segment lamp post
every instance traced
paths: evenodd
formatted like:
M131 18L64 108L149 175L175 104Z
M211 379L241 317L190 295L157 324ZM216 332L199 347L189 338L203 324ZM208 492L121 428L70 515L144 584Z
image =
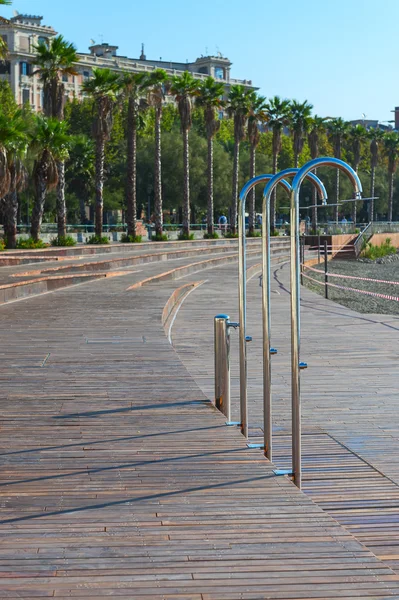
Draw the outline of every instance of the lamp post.
M148 181L147 188L147 219L148 223L150 223L151 217L151 196L153 189L153 187L151 179Z

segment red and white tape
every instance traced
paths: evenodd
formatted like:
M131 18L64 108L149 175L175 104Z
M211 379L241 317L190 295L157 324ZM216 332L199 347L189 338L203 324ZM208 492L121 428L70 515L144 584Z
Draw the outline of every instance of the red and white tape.
M343 290L355 292L388 300L399 301L399 297L368 291L350 287L342 286L328 282L322 282L303 273L303 277L320 285L326 285Z
M333 273L328 272L328 277L334 277L348 279L367 281L377 283L389 284L394 285L399 285L399 281L393 281L381 280L372 278L368 278L355 276L345 275ZM306 265L304 265L305 268L317 273L324 275L325 272Z

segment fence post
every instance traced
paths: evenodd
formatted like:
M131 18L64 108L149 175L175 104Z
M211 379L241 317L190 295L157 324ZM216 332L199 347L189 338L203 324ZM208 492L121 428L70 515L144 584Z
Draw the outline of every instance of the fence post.
M299 239L301 239L301 244L300 251L301 249L300 256L300 275L301 285L303 285L303 273L305 258L305 237L303 236Z
M325 298L328 299L328 249L327 242L325 239L324 244L324 261L325 281Z
M215 407L226 416L228 423L231 419L230 396L230 338L229 315L220 314L214 317L214 350L215 372Z
M318 234L318 265L320 265L320 245L321 241L320 238L320 234Z

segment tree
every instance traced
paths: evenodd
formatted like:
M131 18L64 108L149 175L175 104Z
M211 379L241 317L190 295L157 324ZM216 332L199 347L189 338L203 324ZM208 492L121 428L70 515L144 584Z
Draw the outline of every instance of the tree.
M4 60L6 57L8 53L8 48L7 44L1 36L0 38L0 60ZM11 0L0 0L0 5L10 5L12 4ZM8 22L7 20L2 18L3 22Z
M127 234L135 238L137 234L137 134L139 123L140 110L148 106L143 97L148 83L148 76L144 73L125 73L121 79L122 89L128 101L127 126L127 171L126 194L127 226Z
M86 204L88 204L94 188L94 170L95 154L93 140L83 135L75 135L72 139L68 168L66 172L66 181L68 192L74 194L79 201L80 222L85 224L86 218Z
M273 135L272 142L273 166L273 174L277 174L278 164L278 159L282 144L282 134L285 127L289 125L290 121L290 100L282 100L279 96L275 96L269 100L266 107L268 126L271 130ZM270 207L271 228L274 230L276 222L276 190L274 190L272 195Z
M57 161L65 161L68 156L68 150L70 143L70 137L67 132L67 123L53 118L48 118L41 115L36 117L34 130L31 134L31 149L36 158L33 170L33 179L35 191L35 202L32 213L31 224L31 234L34 240L38 241L43 217L44 208L47 192L52 190L57 186L58 180Z
M372 223L374 220L374 206L375 184L375 172L378 165L381 145L383 142L384 137L384 133L381 129L377 128L371 128L368 133L368 137L370 141L370 199L371 197L370 204L369 218Z
M43 85L43 113L48 117L64 120L65 98L65 86L62 77L69 76L78 76L75 65L79 60L75 46L65 40L62 35L52 38L48 38L35 46L36 55L33 61L37 68L32 75L38 74ZM57 161L58 176L57 195L57 209L58 237L65 237L66 233L65 175L65 165L63 161Z
M367 138L367 130L362 125L358 124L353 126L348 130L348 134L352 149L353 155L353 164L354 170L358 173L359 166L361 159L363 144ZM356 225L357 215L357 202L352 202L352 216L353 224Z
M189 166L189 133L192 123L192 98L196 96L198 92L198 82L187 70L180 76L174 76L172 80L171 93L175 96L178 106L179 113L183 138L184 177L183 198L183 236L189 237L190 229L190 189Z
M252 90L249 90L242 85L232 85L230 89L228 103L229 101L228 112L229 116L233 118L234 122L234 155L233 174L232 193L231 216L231 232L236 234L237 222L237 209L239 189L239 161L240 143L245 139L245 129L250 111Z
M311 124L311 113L313 106L306 99L303 103L293 100L290 106L291 111L290 126L293 135L294 165L297 169L299 165L299 156L303 149L304 143Z
M153 107L155 115L154 128L155 145L154 158L154 207L155 229L155 235L161 237L163 232L163 205L162 182L162 158L161 135L161 126L163 111L163 104L165 96L165 90L169 80L167 73L161 69L157 69L149 75L148 84L148 93L147 98L149 105Z
M254 90L250 95L250 106L247 129L249 145L250 145L250 165L249 174L250 180L256 176L256 150L260 140L259 123L265 123L267 119L266 114L266 100L263 96L259 96ZM249 235L254 234L255 224L255 195L256 191L254 187L250 192L249 199L249 217L248 221Z
M342 145L343 141L347 136L349 127L348 123L339 117L329 121L327 128L333 145L334 157L340 159L342 154ZM338 224L338 212L339 206L338 206L340 195L340 170L336 169L336 185L335 202L337 205L334 210L335 220Z
M28 175L27 171L22 161L25 157L29 139L28 135L29 125L29 120L22 109L16 109L11 119L8 115L0 112L0 137L2 149L6 149L7 155L7 165L9 172L9 185L7 193L4 196L4 231L7 247L14 249L16 245L18 204L18 192L23 191L27 185Z
M317 115L315 115L311 120L309 127L308 140L311 156L312 159L315 159L319 157L320 147L320 137L325 131L326 127L325 123L326 119ZM312 215L312 228L316 231L318 225L317 212L317 207L316 209L318 199L317 190L313 185L312 187L313 202ZM314 173L316 174L317 170L315 168Z
M83 92L89 95L93 98L96 112L94 119L92 131L96 146L95 177L95 186L96 190L95 205L95 233L97 237L102 237L103 221L103 204L104 170L105 146L110 137L113 124L113 112L117 99L117 94L120 88L120 79L118 74L108 69L101 69L93 68L93 77L83 84Z
M216 111L221 109L225 104L222 98L225 91L225 84L215 81L212 77L208 77L199 84L198 92L198 96L196 100L198 106L202 107L204 111L204 116L207 139L207 231L209 235L214 235L214 151L213 147L214 137L220 128L220 121L216 115Z
M399 135L395 132L389 132L384 135L383 141L385 153L388 159L388 179L389 183L388 204L388 221L392 221L393 211L393 199L394 181L394 177L397 167L399 155Z

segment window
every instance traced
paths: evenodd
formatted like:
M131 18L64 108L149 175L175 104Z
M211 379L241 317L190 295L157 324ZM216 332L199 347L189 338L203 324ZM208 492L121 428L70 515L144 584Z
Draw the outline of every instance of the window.
M21 75L28 76L30 73L30 67L29 63L25 62L21 62L20 65L20 71Z
M198 71L200 73L204 74L208 74L208 67L200 67Z
M38 43L41 44L43 43L46 44L48 43L48 39L46 37L40 36L38 38Z
M64 82L68 82L69 80L69 78L67 74L63 74L62 77L62 81Z
M22 103L25 104L29 104L30 102L30 90L28 89L23 89L22 92Z
M90 76L90 72L88 71L83 71L83 77L85 78L89 78Z
M218 79L224 79L224 71L223 67L215 67L215 78Z
M10 74L10 62L8 61L4 61L6 62L0 62L0 74Z

